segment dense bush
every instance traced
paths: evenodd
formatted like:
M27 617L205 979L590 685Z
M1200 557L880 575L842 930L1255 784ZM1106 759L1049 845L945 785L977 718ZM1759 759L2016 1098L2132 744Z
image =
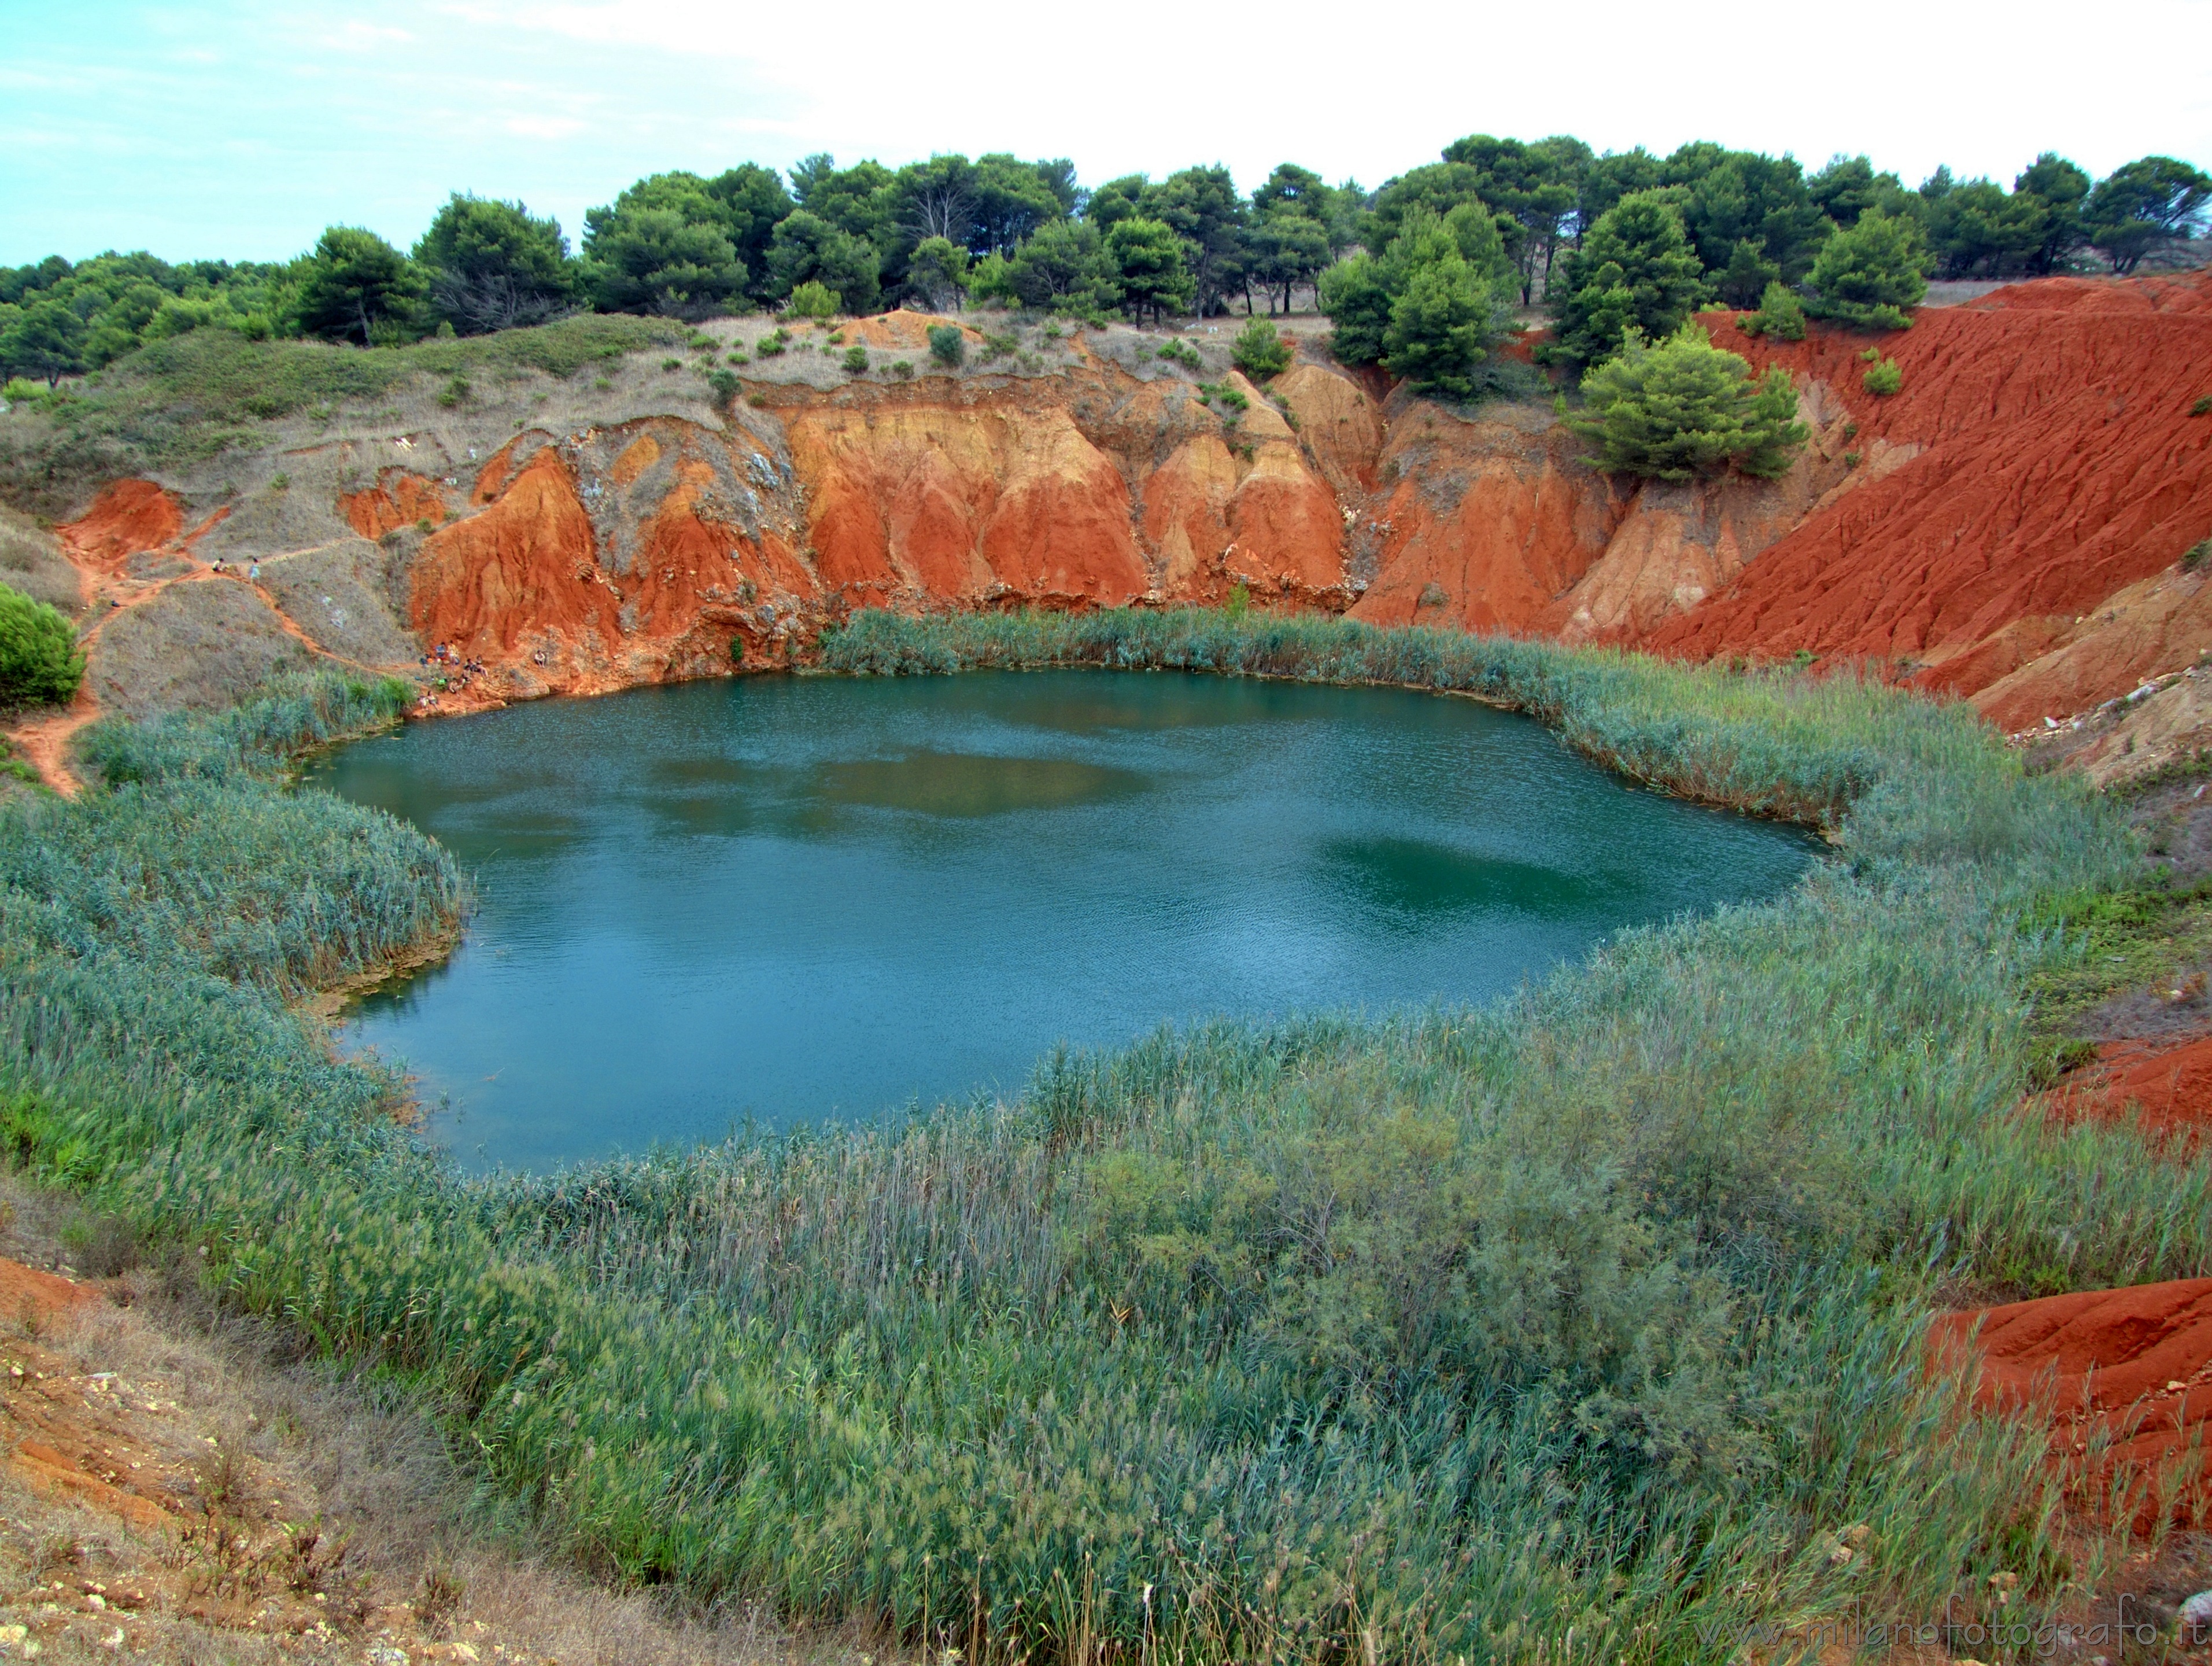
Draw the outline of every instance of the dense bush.
M927 333L929 353L935 362L949 368L958 368L965 360L965 338L963 331L956 325L929 325Z
M85 670L85 657L77 650L73 627L56 608L0 584L0 709L24 704L62 703L74 698Z
M1231 360L1237 368L1255 383L1264 381L1288 368L1294 358L1293 346L1267 319L1251 319L1231 342Z
M1796 342L1803 339L1808 324L1803 306L1796 293L1778 281L1767 283L1757 310L1738 318L1738 329L1751 336L1771 335L1780 340Z
M1655 190L1626 196L1601 216L1564 264L1555 311L1554 351L1575 365L1592 365L1618 352L1631 328L1653 340L1671 337L1707 295L1701 266L1680 212L1667 193Z
M1926 295L1926 254L1921 230L1912 220L1873 210L1827 240L1814 260L1808 282L1813 294L1805 308L1809 314L1863 329L1901 329L1910 326L1909 311Z
M1901 370L1893 358L1883 357L1869 368L1863 376L1863 386L1867 392L1881 398L1897 393L1901 387L1902 377Z
M1601 468L1670 481L1735 470L1767 478L1783 474L1808 437L1807 428L1795 421L1796 394L1790 375L1778 365L1754 380L1743 357L1713 347L1702 327L1692 322L1663 342L1650 344L1632 333L1625 351L1590 371L1581 384L1589 415L1567 420L1566 426L1596 444Z
M787 309L793 316L825 320L833 317L839 312L839 298L828 286L818 281L811 279L799 283L792 290Z

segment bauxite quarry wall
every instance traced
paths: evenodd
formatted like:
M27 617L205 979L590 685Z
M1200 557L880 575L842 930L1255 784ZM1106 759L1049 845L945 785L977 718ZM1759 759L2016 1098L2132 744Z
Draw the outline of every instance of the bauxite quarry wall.
M1818 327L1801 344L1747 337L1726 313L1705 319L1720 344L1792 374L1812 441L1783 480L1644 483L1599 475L1547 402L1481 404L1462 414L1328 363L1316 347L1263 391L1228 373L1248 407L1232 418L1188 378L1093 336L1056 344L1051 366L885 380L761 380L722 416L678 409L509 426L460 415L433 433L337 440L284 453L294 477L349 482L285 516L219 501L191 481L118 480L60 533L64 548L118 605L166 606L159 589L199 577L249 585L272 630L345 659L331 623L373 664L404 642L482 666L443 708L724 672L803 660L821 626L854 608L1077 608L1219 602L1241 583L1258 606L1628 646L1691 659L1818 657L1968 698L2010 731L2070 716L2191 666L2212 642L2212 599L2186 554L2212 531L2212 416L2191 414L2212 387L2212 281L2050 281L2013 286L1875 339ZM305 556L351 575L352 609L387 611L364 632L333 593L269 581ZM912 352L933 319L900 313L846 325L846 343ZM1861 386L1869 344L1898 362L1903 391L1879 399Z

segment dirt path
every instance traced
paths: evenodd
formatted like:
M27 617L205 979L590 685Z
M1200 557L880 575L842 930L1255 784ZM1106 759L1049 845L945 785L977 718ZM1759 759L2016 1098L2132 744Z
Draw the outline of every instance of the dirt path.
M181 584L217 581L246 585L267 605L283 630L318 657L374 675L379 670L331 651L304 631L261 586L231 570L201 562L189 550L189 539L144 555L169 556L192 563L187 569L154 578L136 578L123 569L125 563L88 560L65 539L62 547L79 575L81 591L98 616L79 639L78 648L88 651L112 619ZM70 748L77 734L104 714L88 677L68 707L42 713L0 729L18 755L37 769L45 783L65 798L76 798L84 786L70 763Z

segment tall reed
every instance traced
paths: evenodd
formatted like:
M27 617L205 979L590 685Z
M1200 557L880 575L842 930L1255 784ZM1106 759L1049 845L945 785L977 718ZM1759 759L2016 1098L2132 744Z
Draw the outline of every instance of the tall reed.
M2033 1432L1970 1415L1954 1382L1928 1377L1921 1336L1939 1279L2026 1293L2212 1268L2212 1167L2194 1157L2152 1166L2124 1135L2016 1116L2030 1062L2025 979L2081 952L2034 903L2125 883L2136 857L2119 823L2079 787L2028 777L1971 715L1850 679L1688 670L1609 654L1322 622L1133 613L913 620L863 614L824 653L854 672L1080 664L1390 682L1475 694L1534 713L1594 757L1668 789L1827 826L1837 853L1782 902L1621 934L1589 961L1486 1009L1170 1028L1121 1051L1052 1055L1015 1099L951 1105L896 1127L817 1131L528 1176L464 1182L379 1114L394 1084L335 1061L283 1000L449 920L465 898L449 862L407 829L262 775L331 725L296 709L100 738L106 793L0 823L0 1131L17 1156L158 1235L198 1244L233 1300L422 1382L454 1407L489 1474L628 1578L771 1602L790 1617L868 1615L973 1657L1710 1660L1752 1632L1860 1605L1915 1617L2015 1572L2041 1608L2064 1591Z

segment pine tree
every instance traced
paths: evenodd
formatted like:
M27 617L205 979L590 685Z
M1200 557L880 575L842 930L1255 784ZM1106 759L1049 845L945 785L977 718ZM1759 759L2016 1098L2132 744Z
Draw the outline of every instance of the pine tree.
M1815 258L1808 283L1814 294L1804 307L1809 314L1864 329L1904 329L1911 325L1907 309L1917 306L1926 294L1926 253L1918 226L1911 219L1873 209L1864 213L1855 224L1829 239Z
M1702 265L1668 192L1656 189L1626 195L1601 216L1567 263L1557 310L1556 350L1576 364L1594 364L1620 350L1626 327L1632 325L1649 338L1671 337L1706 296Z
M1809 434L1795 418L1797 397L1789 375L1777 366L1755 381L1744 358L1715 347L1694 321L1666 340L1653 344L1632 331L1620 355L1589 371L1582 384L1589 414L1566 422L1569 428L1596 445L1601 469L1673 482L1720 473L1731 467L1753 477L1773 477L1784 472Z

